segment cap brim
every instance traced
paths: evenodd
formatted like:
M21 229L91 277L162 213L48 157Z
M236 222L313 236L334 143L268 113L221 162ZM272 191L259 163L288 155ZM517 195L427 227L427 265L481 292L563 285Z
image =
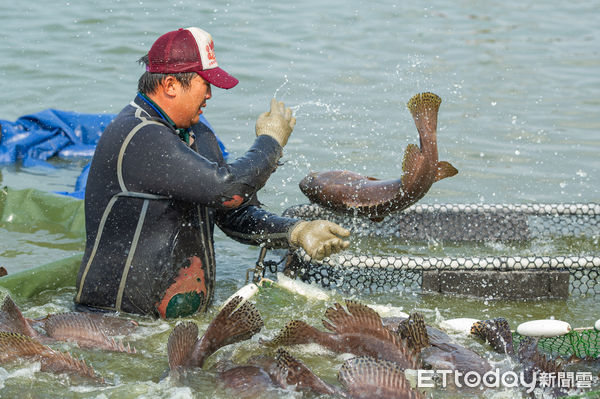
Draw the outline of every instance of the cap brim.
M219 67L215 68L209 69L208 70L196 71L199 75L211 84L217 87L224 89L229 89L234 87L239 83L238 79L237 79Z

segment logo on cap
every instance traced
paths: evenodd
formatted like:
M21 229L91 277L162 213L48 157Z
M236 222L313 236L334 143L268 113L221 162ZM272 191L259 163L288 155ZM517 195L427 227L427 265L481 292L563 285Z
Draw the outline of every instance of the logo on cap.
M214 62L215 64L216 60L214 49L214 42L211 40L210 42L206 47L207 56L210 61L211 66Z

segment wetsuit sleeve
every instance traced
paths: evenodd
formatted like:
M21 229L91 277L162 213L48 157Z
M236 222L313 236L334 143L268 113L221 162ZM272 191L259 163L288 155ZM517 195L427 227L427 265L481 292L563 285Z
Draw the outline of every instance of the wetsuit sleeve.
M289 247L288 234L290 228L301 220L298 219L282 217L262 209L258 204L258 201L255 196L249 203L245 204L239 208L225 211L221 210L216 212L215 222L224 233L235 240L245 244L254 245L259 245L263 244L268 248L285 248Z
M277 162L282 154L282 147L270 136L261 136L256 139L253 145L243 156L228 164L214 162L198 154L182 142L168 127L153 124L145 127L135 134L124 150L121 170L126 190L167 196L179 200L196 203L215 208L234 208L249 200L266 182L277 166Z

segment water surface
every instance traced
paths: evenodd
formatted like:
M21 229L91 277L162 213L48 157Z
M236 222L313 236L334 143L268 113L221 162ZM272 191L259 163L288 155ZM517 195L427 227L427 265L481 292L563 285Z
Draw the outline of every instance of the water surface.
M600 104L600 30L597 23L600 6L597 1L553 2L490 1L422 2L310 1L280 4L270 2L124 1L114 0L77 2L3 2L0 6L0 119L14 120L22 115L50 108L96 113L116 113L134 97L141 68L136 62L161 33L181 27L200 26L214 35L218 63L240 80L239 86L229 91L215 89L204 113L234 157L242 154L253 142L255 120L274 95L294 109L298 123L284 151L283 163L259 195L266 208L278 213L292 205L307 202L296 185L311 170L348 169L383 179L399 177L405 145L419 140L405 103L417 92L432 91L442 97L438 135L440 159L449 161L460 171L457 176L435 184L422 203L600 202L600 119L598 111ZM211 373L198 373L183 384L161 379L166 370L166 340L173 323L144 320L144 330L133 339L141 354L131 357L78 350L112 385L107 388L92 387L35 371L27 364L0 368L0 397L21 394L24 385L32 397L208 397L216 391ZM535 318L556 317L582 328L600 317L599 301L589 298L526 303L387 293L357 296L364 301L423 311L430 324L452 317L505 317L514 324ZM80 253L83 240L58 233L47 227L24 228L0 224L0 263L13 272ZM55 170L1 166L1 184L16 190L31 187L47 191L70 191L85 160L57 161ZM328 303L320 303L275 290L261 293L256 302L267 323L262 334L272 336L292 315L317 325ZM217 304L244 284L245 270L256 262L257 248L240 245L217 232L218 276ZM393 251L436 256L446 251L474 255L479 251L525 255L536 248L508 245L501 248L486 246L442 247L416 243ZM32 316L69 308L73 292L68 288L20 303ZM292 351L318 373L333 383L342 359L329 353ZM219 355L241 360L262 350L255 340ZM599 245L593 238L576 245L592 250ZM195 318L204 327L211 315ZM475 349L486 349L471 342Z

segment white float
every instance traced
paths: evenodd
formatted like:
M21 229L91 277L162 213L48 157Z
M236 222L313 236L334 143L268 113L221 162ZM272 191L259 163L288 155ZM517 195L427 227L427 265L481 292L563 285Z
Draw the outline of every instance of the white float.
M276 285L287 290L311 299L323 300L327 300L331 297L327 292L320 288L315 285L309 284L301 281L297 279L292 279L286 276L282 273L278 271Z
M563 335L571 331L572 329L569 323L563 321L550 319L546 319L542 320L535 320L526 322L519 325L516 330L520 335L535 337L554 337Z
M242 302L241 300L240 305L252 297L258 292L259 288L255 283L251 283L244 286L232 295L221 305L220 310L224 308L232 299L238 296L242 297Z
M472 318L457 318L445 320L439 323L439 327L449 332L460 333L467 335L470 334L471 329L472 325L480 320Z
M600 319L598 319L595 323L594 328L599 331L600 331Z

